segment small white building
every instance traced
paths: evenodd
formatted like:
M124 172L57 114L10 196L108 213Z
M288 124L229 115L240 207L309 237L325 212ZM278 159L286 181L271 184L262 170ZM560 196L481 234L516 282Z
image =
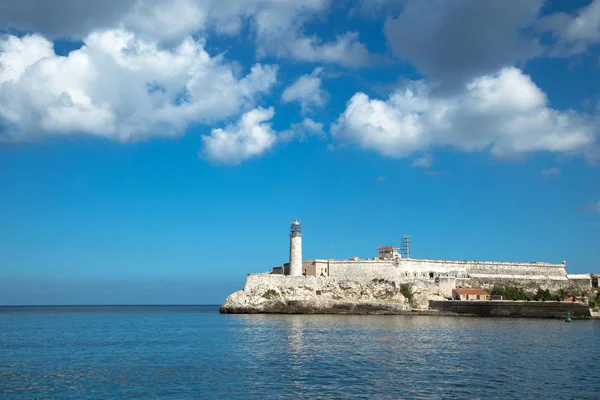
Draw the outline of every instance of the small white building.
M378 253L379 253L378 258L381 260L392 260L401 258L401 256L398 252L399 247L393 246L384 246L377 249Z

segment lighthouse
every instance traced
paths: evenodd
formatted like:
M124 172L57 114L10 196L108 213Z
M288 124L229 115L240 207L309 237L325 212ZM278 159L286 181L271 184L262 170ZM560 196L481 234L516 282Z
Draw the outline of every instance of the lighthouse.
M289 269L289 275L294 276L302 276L302 229L301 225L299 221L295 219L292 223L290 227L290 246Z

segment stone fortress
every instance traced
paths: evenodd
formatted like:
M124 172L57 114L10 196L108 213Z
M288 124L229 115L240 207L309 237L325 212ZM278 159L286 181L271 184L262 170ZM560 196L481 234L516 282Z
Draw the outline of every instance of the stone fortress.
M473 286L489 288L495 284L507 285L511 284L543 286L552 290L574 285L586 288L597 287L597 278L589 274L568 274L566 260L559 264L554 264L543 262L506 262L484 261L461 261L403 258L397 246L383 246L377 249L379 256L368 259L353 257L347 260L324 259L302 260L302 230L300 222L294 220L290 229L290 261L282 266L273 268L271 274L280 274L294 276L316 276L343 279L385 279L395 281L404 281L423 280L440 285L469 288ZM407 246L406 253L410 254Z
M555 264L540 262L455 261L410 258L409 241L403 243L403 255L398 252L399 248L394 246L383 246L377 249L379 256L368 259L351 258L346 260L326 259L302 260L302 225L295 219L290 226L290 243L289 262L277 267L266 273L248 274L244 289L229 296L221 309L222 312L240 313L263 312L320 312L395 313L427 307L429 300L442 300L451 298L453 289L463 289L474 288L491 290L495 286L516 286L532 292L538 289L586 291L598 286L598 275L586 274L568 274L566 262ZM407 293L406 287L410 287L411 293Z

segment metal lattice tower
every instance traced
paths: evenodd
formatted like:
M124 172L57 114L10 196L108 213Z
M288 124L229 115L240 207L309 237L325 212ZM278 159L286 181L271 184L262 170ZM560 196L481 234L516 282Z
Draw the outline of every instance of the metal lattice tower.
M401 251L402 257L407 258L407 259L410 258L410 236L404 236L402 239Z

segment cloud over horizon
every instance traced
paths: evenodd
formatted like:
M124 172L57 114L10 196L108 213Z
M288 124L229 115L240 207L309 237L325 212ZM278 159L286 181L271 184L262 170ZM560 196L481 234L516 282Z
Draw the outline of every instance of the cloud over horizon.
M598 121L571 110L559 111L549 107L546 94L526 75L519 68L503 68L496 74L478 77L463 87L461 91L451 95L434 95L425 81L415 81L396 91L386 100L372 99L364 93L356 93L347 104L347 108L338 118L332 127L332 132L337 140L356 143L362 148L376 151L387 157L405 157L415 152L429 150L434 147L449 146L464 152L488 151L494 156L502 158L530 152L543 151L558 153L584 153L596 140Z

